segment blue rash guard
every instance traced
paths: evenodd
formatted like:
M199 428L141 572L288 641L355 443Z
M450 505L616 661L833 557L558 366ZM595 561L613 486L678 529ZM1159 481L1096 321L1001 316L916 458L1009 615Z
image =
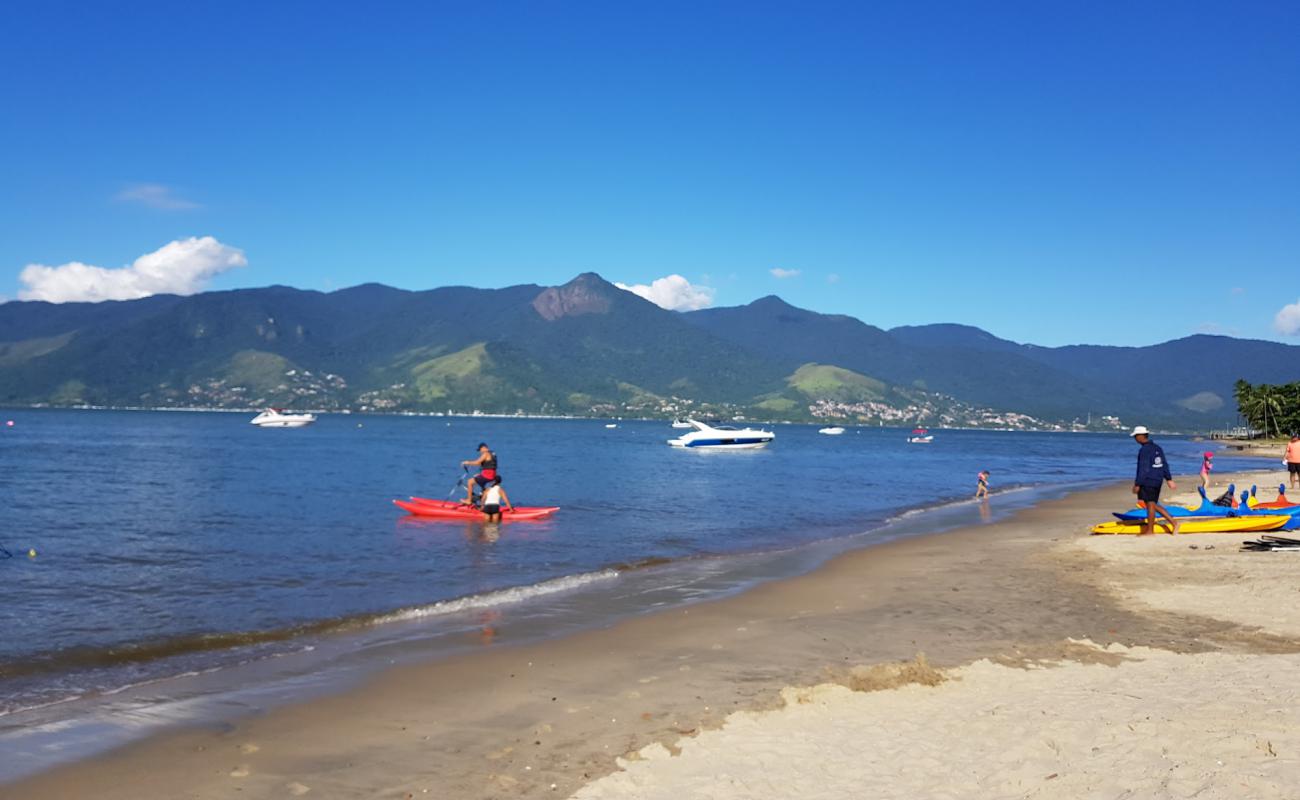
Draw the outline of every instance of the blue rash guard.
M1142 445L1137 458L1137 469L1134 484L1141 486L1158 486L1172 478L1164 452L1161 447L1149 439L1148 442Z

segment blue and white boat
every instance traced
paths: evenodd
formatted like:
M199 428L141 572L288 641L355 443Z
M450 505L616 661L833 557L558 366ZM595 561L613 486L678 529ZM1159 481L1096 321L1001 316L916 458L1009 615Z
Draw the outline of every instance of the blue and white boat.
M720 424L707 424L690 418L688 421L693 430L676 438L668 440L668 444L675 447L709 449L754 449L764 447L775 439L775 434L769 431L747 427L743 428Z

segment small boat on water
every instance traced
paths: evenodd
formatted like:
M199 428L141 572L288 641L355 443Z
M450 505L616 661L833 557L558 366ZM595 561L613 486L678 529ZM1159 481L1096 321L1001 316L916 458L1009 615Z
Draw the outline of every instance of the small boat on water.
M475 506L449 501L416 497L412 497L407 501L393 499L394 505L406 511L412 516L448 520L482 520L484 515L481 509ZM543 519L558 511L560 507L514 507L501 510L502 521Z
M317 419L315 415L308 413L286 413L281 409L270 408L260 413L250 421L250 424L265 428L276 427L302 427L314 423Z
M829 427L824 427L818 430L818 434L829 435L841 435L845 432L845 428L838 426L831 426Z
M607 429L614 429L618 427L619 426L615 423L608 423L603 426Z
M706 423L691 419L689 423L694 430L666 442L672 446L697 449L755 449L764 447L775 439L775 434L769 431L747 427L739 428L729 425Z
M927 444L933 442L934 436L926 428L918 427L913 430L907 439L907 443L919 444L923 443Z

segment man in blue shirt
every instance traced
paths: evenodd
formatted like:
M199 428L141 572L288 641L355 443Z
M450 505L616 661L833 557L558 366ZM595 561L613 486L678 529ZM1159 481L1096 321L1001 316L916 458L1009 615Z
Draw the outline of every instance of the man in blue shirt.
M1144 426L1136 426L1131 435L1141 447L1138 454L1136 475L1132 491L1138 497L1139 505L1145 507L1147 514L1146 522L1140 535L1149 535L1154 533L1155 517L1157 513L1167 520L1173 534L1178 534L1178 525L1166 509L1158 504L1163 483L1167 483L1170 489L1174 490L1176 486L1172 478L1163 449L1151 440L1149 432Z

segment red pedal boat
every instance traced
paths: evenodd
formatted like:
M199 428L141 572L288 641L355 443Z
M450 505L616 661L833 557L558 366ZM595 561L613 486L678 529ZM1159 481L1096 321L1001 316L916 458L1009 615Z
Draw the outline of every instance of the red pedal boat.
M393 504L415 516L453 520L483 520L485 516L480 509L458 502L412 497L408 501L394 499ZM516 507L509 509L502 509L502 520L535 520L547 517L559 510L559 507Z

